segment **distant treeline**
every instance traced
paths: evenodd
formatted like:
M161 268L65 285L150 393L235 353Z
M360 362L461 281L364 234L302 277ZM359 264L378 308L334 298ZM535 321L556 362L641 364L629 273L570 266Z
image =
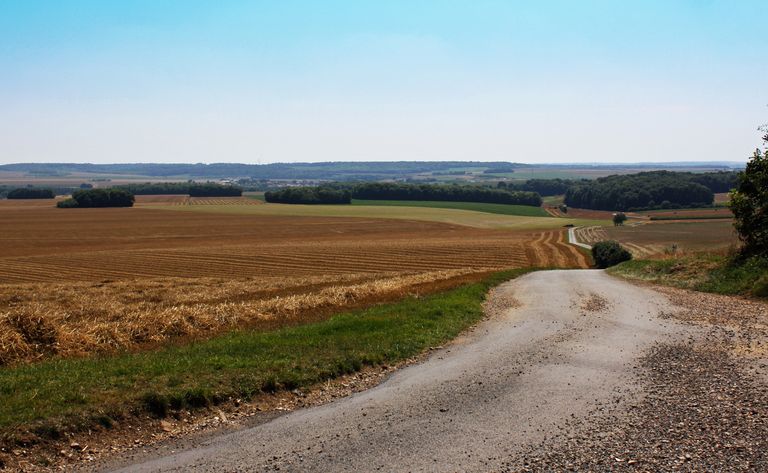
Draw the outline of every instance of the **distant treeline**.
M564 195L571 188L588 185L596 181L586 179L530 179L524 182L498 182L498 188L519 191L537 192L542 196ZM738 182L739 172L725 172L699 173L664 171L651 171L643 174L663 173L667 176L672 176L681 182L692 182L703 185L715 193L723 193L735 188ZM640 174L613 175L602 179L620 178L624 176L636 176Z
M110 188L105 189L96 189L78 190L73 193L71 198L58 202L57 206L60 208L77 208L126 207L132 207L134 202L134 195L122 189Z
M689 181L703 185L715 193L723 193L728 192L737 187L739 180L740 172L722 172L706 173L699 174L691 173L674 173L686 176L688 176Z
M53 190L45 188L29 188L16 188L7 192L6 197L9 199L51 199L55 198L55 194Z
M224 185L216 183L202 183L176 182L174 183L147 183L131 184L116 186L113 188L125 190L135 195L173 195L180 194L189 195L193 197L230 197L242 195L242 188L237 186L228 185Z
M371 200L402 200L474 202L538 206L542 203L540 195L534 192L516 191L480 186L462 185L416 184L384 183L361 183L348 186L354 199Z
M510 191L506 190L480 186L413 184L391 183L335 183L317 187L286 188L281 190L268 192L264 196L267 202L288 203L328 203L339 204L350 203L350 198L365 200L400 200L433 201L472 202L541 206L541 197L533 192Z
M322 186L318 187L290 187L274 191L268 191L264 194L266 202L274 203L295 204L351 204L351 196L349 191L344 189L338 189Z
M620 211L650 209L706 206L711 205L714 199L714 192L725 192L734 187L739 175L735 173L719 173L697 174L685 172L655 171L626 175L615 175L579 183L569 187L565 194L564 203L571 207Z
M336 180L370 180L403 177L407 175L445 171L458 168L491 168L501 172L509 172L524 165L513 163L489 162L441 161L430 162L420 161L396 161L394 162L332 162L298 163L247 164L235 163L192 164L152 163L110 164L54 163L25 163L0 165L0 171L23 172L42 176L49 175L62 176L72 173L78 174L87 173L118 175L125 174L158 177L188 176L200 179L210 179L246 177L253 179L313 179Z
M506 182L499 182L497 187L501 189L506 189L512 191L520 191L535 192L542 196L548 196L561 195L566 193L568 189L580 183L590 182L587 180L573 180L556 178L558 179L530 179L522 183Z

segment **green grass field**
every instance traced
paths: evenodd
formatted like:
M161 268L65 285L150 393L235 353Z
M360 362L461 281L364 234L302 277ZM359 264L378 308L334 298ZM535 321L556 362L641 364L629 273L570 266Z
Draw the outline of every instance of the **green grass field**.
M480 228L522 230L548 229L562 227L567 224L582 226L607 225L611 223L606 220L594 220L511 215L506 215L469 210L426 207L387 206L365 205L304 205L282 204L264 204L262 205L216 205L194 206L146 206L142 208L148 209L152 208L167 211L176 211L235 214L243 215L299 216L322 217L347 217L422 220Z
M487 203L465 202L423 201L405 201L383 200L360 200L354 199L351 205L378 206L422 207L468 210L505 215L528 216L551 217L542 208L530 206Z
M414 298L340 314L322 322L268 332L238 331L209 340L147 352L82 359L57 360L0 369L0 432L37 421L45 421L38 430L55 434L58 430L49 428L60 421L73 421L87 429L88 420L104 423L134 409L162 416L169 409L202 407L230 397L248 398L263 392L308 386L347 373L358 371L364 366L396 363L452 339L483 316L482 303L489 288L530 271L522 269L496 273L482 281L426 297Z

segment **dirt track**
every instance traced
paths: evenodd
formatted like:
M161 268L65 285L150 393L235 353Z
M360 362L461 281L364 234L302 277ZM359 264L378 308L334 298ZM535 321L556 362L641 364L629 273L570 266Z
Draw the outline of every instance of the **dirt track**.
M197 444L180 442L126 459L110 468L130 471L376 471L491 471L513 468L510 463L556 435L574 419L584 419L616 403L621 396L633 394L635 365L655 342L672 339L694 330L666 316L673 309L665 297L650 289L638 287L593 270L579 271L554 271L534 273L500 287L492 297L520 307L500 311L463 338L433 354L426 362L401 370L380 386L325 406L295 412L261 425L212 438Z

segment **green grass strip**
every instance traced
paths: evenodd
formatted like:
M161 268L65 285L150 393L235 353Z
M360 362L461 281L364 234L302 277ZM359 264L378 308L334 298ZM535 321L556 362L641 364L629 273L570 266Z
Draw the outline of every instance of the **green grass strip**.
M474 211L506 215L544 217L552 217L545 210L539 207L519 205L467 202L428 201L366 200L352 199L352 205L376 206L424 207L467 210Z
M68 424L85 418L96 419L99 414L123 412L127 409L145 409L162 416L169 409L205 406L231 396L247 398L258 393L306 386L344 374L354 372L367 365L393 364L418 354L431 347L445 343L483 317L482 303L489 288L530 271L523 269L497 273L480 282L421 298L408 298L401 301L339 314L323 322L288 328L270 332L236 331L213 339L146 352L94 358L55 360L0 369L0 431L38 421L50 422L66 420Z

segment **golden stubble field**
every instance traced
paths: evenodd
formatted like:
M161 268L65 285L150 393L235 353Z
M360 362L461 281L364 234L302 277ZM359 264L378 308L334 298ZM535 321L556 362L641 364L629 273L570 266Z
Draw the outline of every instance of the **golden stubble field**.
M359 306L411 294L423 294L478 278L483 274L497 269L533 266L586 267L586 258L566 242L563 229L517 231L473 228L428 221L338 217L308 217L172 211L137 207L126 209L55 209L50 203L1 201L0 267L0 364L139 349L186 338L207 337L228 329L247 327L268 328L315 320L340 309Z

